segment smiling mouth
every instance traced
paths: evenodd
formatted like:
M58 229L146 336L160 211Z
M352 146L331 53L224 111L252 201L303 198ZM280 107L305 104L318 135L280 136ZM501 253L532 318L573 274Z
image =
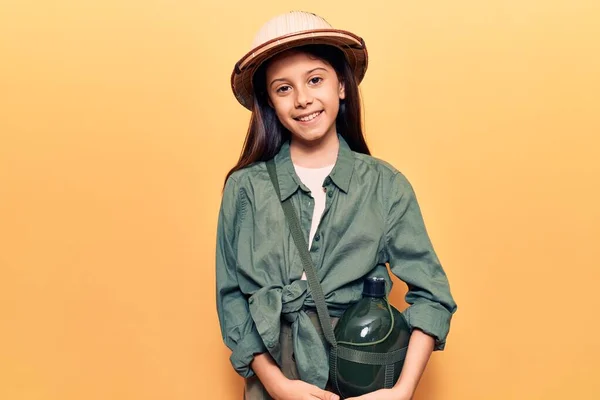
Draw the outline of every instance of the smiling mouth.
M301 117L294 118L295 120L303 122L308 122L319 116L323 111L320 111Z

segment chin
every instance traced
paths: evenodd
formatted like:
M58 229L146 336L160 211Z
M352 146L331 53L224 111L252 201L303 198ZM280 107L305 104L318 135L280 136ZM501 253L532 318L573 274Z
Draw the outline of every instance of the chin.
M325 136L324 134L314 134L316 135L308 134L300 134L292 133L292 138L295 140L306 143L307 144L315 144L321 142L322 140Z
M300 135L304 140L313 141L317 141L322 139L327 135L323 133L318 133L316 134L308 134Z
M329 135L330 135L334 134L330 132L296 132L292 130L290 130L291 133L293 138L307 142L315 142L320 141L325 138Z

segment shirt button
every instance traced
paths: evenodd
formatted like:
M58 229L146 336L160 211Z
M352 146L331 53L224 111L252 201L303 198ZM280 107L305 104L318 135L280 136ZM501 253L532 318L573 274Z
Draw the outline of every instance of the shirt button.
M328 196L329 197L331 198L333 195L333 191L329 191Z
M317 240L317 243L320 239L320 235L316 235L314 238L316 242Z

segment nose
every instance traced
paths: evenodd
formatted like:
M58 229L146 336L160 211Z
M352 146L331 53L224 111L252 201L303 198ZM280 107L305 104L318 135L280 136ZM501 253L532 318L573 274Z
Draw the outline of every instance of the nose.
M313 99L310 93L310 92L309 88L301 87L299 87L296 91L296 107L299 108L305 108L310 104L312 103Z

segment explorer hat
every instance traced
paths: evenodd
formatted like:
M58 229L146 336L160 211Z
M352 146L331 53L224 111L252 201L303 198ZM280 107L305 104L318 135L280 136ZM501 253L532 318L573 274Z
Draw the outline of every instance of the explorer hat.
M295 47L312 44L332 45L342 50L358 82L362 81L368 65L368 55L364 40L351 32L335 29L324 19L312 13L296 11L277 16L266 22L256 35L251 46L251 50L236 63L231 78L231 86L237 100L245 107L251 110L253 105L253 94L252 81L255 72L265 61L277 54Z

